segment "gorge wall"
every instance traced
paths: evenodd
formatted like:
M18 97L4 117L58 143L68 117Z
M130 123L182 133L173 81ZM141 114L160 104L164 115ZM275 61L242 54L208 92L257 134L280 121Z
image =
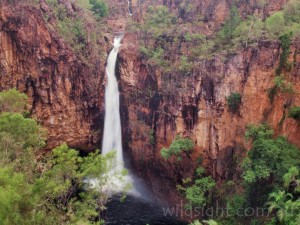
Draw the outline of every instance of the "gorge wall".
M238 161L246 152L249 145L244 138L246 126L250 123L268 123L275 129L276 135L284 135L293 143L300 147L300 124L291 118L286 118L288 105L300 105L300 97L298 91L300 87L300 42L294 42L291 49L290 60L295 62L293 69L286 76L287 80L292 83L296 92L292 94L278 92L272 103L268 96L268 90L274 86L275 69L278 64L280 53L280 42L262 41L255 47L248 47L233 54L216 56L210 59L201 59L196 69L192 70L188 76L177 73L167 74L148 64L139 51L139 36L134 32L130 32L125 35L119 57L117 68L117 74L120 81L122 126L124 150L131 160L132 167L140 176L145 177L156 193L162 197L166 196L176 202L179 198L176 192L176 183L180 183L182 178L192 175L199 162L203 163L217 181L231 178L236 179L239 173ZM111 47L113 31L123 30L128 19L127 1L108 0L112 13L105 22L107 28L103 30L103 36L99 36L97 42L101 49L102 55L92 48L88 49L88 62L82 59L54 29L55 18L51 19L51 12L45 1L32 5L25 2L9 3L3 0L0 4L0 91L14 87L26 93L30 98L30 112L48 131L48 149L65 142L72 147L89 151L101 146L104 115L105 59ZM232 1L223 0L219 1L212 0L204 1L190 0L189 3L194 5L196 13L202 13L204 22L201 28L208 34L219 28L228 15ZM160 148L168 147L177 134L192 138L197 144L191 160L187 157L180 162L166 161L160 157ZM194 19L195 13L186 14L179 9L180 1L164 0L148 1L144 4L140 1L132 0L133 20L141 21L148 5L163 4L169 7L170 11L181 15L183 20ZM282 8L286 0L273 0L257 8L257 1L241 1L237 3L242 17L254 13L265 17L269 14ZM228 111L226 98L232 92L239 92L243 95L239 112L235 114ZM83 13L67 0L60 1L67 8L70 15ZM182 51L189 51L188 45L183 44ZM45 20L45 12L50 15L50 19ZM174 51L174 58L179 53Z
M120 54L120 73L123 102L122 106L123 118L123 137L137 172L148 179L156 193L177 199L176 191L172 191L182 179L192 175L200 160L218 182L230 179L238 179L240 172L239 165L246 152L250 147L244 137L247 125L252 124L268 123L275 131L275 135L285 135L289 141L300 147L300 124L295 120L287 117L288 106L300 105L300 97L298 91L300 87L299 79L300 67L299 42L294 42L292 46L289 60L295 63L293 69L285 75L286 79L293 84L295 93L278 93L272 103L269 97L269 91L274 85L275 69L278 65L281 50L279 41L260 41L257 47L247 47L232 54L215 56L211 59L199 60L197 68L191 71L189 75L164 72L152 66L140 54L136 45L139 41L136 34L128 34L124 39L124 45ZM218 28L228 15L232 1L189 1L195 8L195 12L202 12L205 21L202 27L208 33ZM196 146L191 159L184 157L182 161L170 160L166 161L160 156L161 147L168 147L178 134L195 140ZM255 14L265 17L282 8L286 1L272 1L260 8L256 8L257 1L239 1L238 6L242 15ZM239 92L242 96L242 102L238 114L233 114L228 110L226 99L232 92ZM169 7L170 11L178 15L180 11L180 1L156 1ZM145 11L145 5L136 4L134 8L139 14L133 16L135 20L140 20L139 16ZM177 51L185 52L189 51L188 46L183 43L180 50L169 53L176 58ZM192 12L185 19L194 18Z
M79 54L75 54L67 43L54 29L54 17L51 21L51 11L44 1L37 5L23 1L12 3L1 1L0 16L0 89L3 90L14 87L27 94L30 98L29 109L32 114L48 131L48 139L47 148L52 148L63 142L67 142L71 147L87 150L93 150L100 142L100 137L102 137L102 128L104 117L103 103L104 89L104 77L105 59L99 55L95 56L95 52L90 51L89 63L82 61ZM72 8L69 1L65 1L66 6L71 11L68 13L80 13L79 9ZM104 46L103 51L106 56L105 48L106 44L104 39L99 40L99 45ZM44 12L48 13L50 18L48 23L46 22Z

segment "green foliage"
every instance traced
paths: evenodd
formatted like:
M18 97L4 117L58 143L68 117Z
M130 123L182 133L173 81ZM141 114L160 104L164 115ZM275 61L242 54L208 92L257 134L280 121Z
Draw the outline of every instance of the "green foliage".
M289 109L289 113L288 116L296 120L299 120L300 118L300 107L298 106L294 106L296 107L293 107Z
M210 200L211 195L209 195L211 191L215 186L215 182L211 176L204 176L205 171L202 167L198 167L196 171L195 178L193 182L192 183L190 179L185 180L184 182L184 186L178 186L178 189L184 192L185 197L187 200L189 204L185 206L189 208L196 207L202 207L206 205Z
M161 48L157 48L152 50L150 49L144 48L146 47L141 47L140 50L144 57L145 57L149 59L149 64L154 66L158 66L162 68L164 68L164 70L170 70L170 62L165 60L164 58L165 58L164 50Z
M99 219L100 213L108 199L108 195L104 191L116 185L111 183L112 176L109 172L115 167L114 154L102 155L97 151L84 158L80 157L78 151L71 149L65 144L54 149L51 157L49 161L50 169L43 174L36 182L33 191L43 197L41 198L49 200L43 205L47 207L55 202L56 207L52 211L58 210L60 214L66 210L68 214L64 220L80 221L84 220L89 221L93 221L97 218ZM93 180L96 185L94 188L85 181L87 180ZM117 180L118 178L123 176L120 174L114 174ZM65 216L61 215L62 218ZM118 171L119 173L123 171Z
M254 16L248 16L246 20L242 21L235 29L233 33L233 38L232 42L234 45L238 45L240 43L244 45L246 47L250 44L256 43L260 41L262 38L264 30L264 25L263 21L259 18Z
M108 15L109 11L109 10L108 6L104 0L90 0L90 4L92 5L91 9L94 13L100 17L104 17Z
M89 59L91 58L95 59L95 54L99 54L103 47L99 43L99 39L101 38L103 29L104 29L101 22L103 16L107 15L107 6L103 0L77 0L71 3L75 5L76 13L70 12L70 10L67 6L63 1L53 0L46 0L49 7L49 11L43 11L46 22L51 19L51 27L53 30L53 24L55 29L58 33L64 40L67 43L72 47L75 53L78 53L78 57L88 65L93 61Z
M290 48L292 41L291 39L292 33L291 31L289 34L285 34L279 37L279 38L281 45L282 52L280 56L280 60L278 68L276 70L276 75L279 76L282 72L283 69L287 69L290 70L287 67L289 66L288 61L288 57L290 53Z
M288 190L289 190L297 194L298 193L300 193L300 179L299 175L300 173L299 168L295 167L291 167L288 172L284 175L283 179L284 183L284 187ZM292 187L292 189L289 188Z
M243 177L247 190L248 201L249 200L251 204L262 204L267 200L267 195L277 187L283 185L282 177L292 167L300 165L300 152L295 146L287 142L287 140L283 137L272 138L273 130L264 125L254 126L252 125L248 127L245 137L252 140L252 147L247 156L243 161L242 165L243 171Z
M104 156L97 151L84 158L80 157L78 151L70 148L65 144L54 149L51 156L46 160L46 164L40 166L45 167L42 174L36 174L36 179L30 179L25 172L15 172L9 167L0 168L0 195L1 199L0 206L0 221L4 221L6 225L17 224L50 224L78 224L102 224L100 216L100 212L104 209L104 205L108 199L106 191L116 185L110 182L115 176L117 180L122 180L124 173L117 172L113 174L110 173L111 169L115 167L115 157L114 153L108 154ZM96 182L96 187L92 187L86 180L92 180Z
M178 69L178 70L184 74L186 74L190 73L190 72L193 67L193 63L189 62L188 63L188 58L185 56L181 56L180 59L180 63Z
M16 142L21 144L23 148L26 148L31 147L36 148L43 147L45 143L44 141L44 137L43 132L41 128L37 123L36 121L32 119L26 118L19 114L9 113L2 113L0 116L0 133L3 134L5 133L10 135L14 140Z
M92 6L90 3L90 0L77 0L76 2L78 6L79 6L84 9L89 10L93 7Z
M232 93L226 98L229 110L233 113L236 113L238 111L241 101L242 98L240 93L235 92L233 93Z
M189 154L193 149L194 148L194 144L192 140L188 138L184 138L177 136L168 149L165 148L161 149L161 155L164 159L168 159L173 156L176 156L178 161L181 161L182 159L182 153L186 154L189 158L190 157Z
M245 196L241 194L235 194L232 196L228 196L227 203L226 207L227 209L228 214L235 219L237 219L242 216L237 213L239 213L238 210L241 209L245 209L246 203L247 203L246 200Z
M175 17L173 14L169 13L169 11L167 7L162 5L157 5L159 6L149 6L145 18L145 23L143 29L155 37L157 37L161 35L170 28L170 27L173 23L174 25Z
M284 10L284 18L286 23L291 23L289 22L296 23L300 23L300 2L297 0L291 0L285 5Z
M155 133L153 129L151 129L149 133L150 137L150 144L153 145L155 144Z
M284 76L276 76L274 80L274 83L275 87L284 93L293 93L294 91L293 92L293 87L291 83L287 82L284 78Z
M233 36L233 34L235 30L238 26L241 21L241 16L240 18L239 12L236 6L232 6L231 10L230 8L230 13L229 17L225 22L221 30L218 35L222 41L223 44L227 44L231 43Z
M262 179L268 179L272 174L273 182L280 183L283 176L291 167L300 165L300 153L298 149L293 145L288 143L284 137L280 137L273 139L272 136L273 131L266 126L262 125L256 126L251 125L248 128L246 135L246 137L251 138L253 147L249 152L247 157L244 159L243 166L244 172L243 176L246 182L251 183L258 181Z
M272 192L269 196L270 201L266 204L269 206L269 211L272 212L276 212L276 217L279 222L278 224L281 224L286 225L284 224L293 225L298 225L300 221L300 198L293 200L293 195L284 191L279 191L275 192Z
M203 223L208 225L218 225L219 223L213 220L205 220L201 222L203 222L202 224L199 220L196 220L194 221L190 224L188 225L202 225L204 224Z
M0 113L0 223L4 225L29 225L34 224L38 225L69 224L95 224L99 225L104 223L100 216L100 212L105 208L104 205L108 200L107 191L114 187L118 182L125 182L123 178L127 171L119 171L111 172L116 166L115 154L111 153L104 156L98 151L91 153L85 157L81 157L78 151L71 149L65 144L54 149L50 155L46 156L37 153L45 144L45 137L44 132L34 119L24 118L20 113ZM9 100L5 101L6 108L15 110L14 102L10 103L10 98L4 98ZM17 107L18 111L24 107Z
M266 19L266 27L268 32L271 36L271 37L275 38L281 36L284 31L285 22L283 14L284 13L280 11L273 14Z
M270 200L267 204L269 208L269 212L275 213L275 218L278 224L298 225L300 221L300 199L299 195L298 195L300 191L299 168L294 166L290 168L288 172L283 176L284 185L285 191L279 190L273 192L269 194L269 200Z
M15 173L11 168L5 167L0 169L0 220L2 225L15 225L24 224L22 225L38 224L42 225L42 220L45 215L41 215L38 209L34 212L36 200L31 193L31 185L26 181L26 177L21 173Z
M281 91L283 93L294 93L294 91L292 83L286 81L283 75L279 75L281 76L276 76L274 79L274 85L273 87L269 89L268 94L269 100L270 98L271 103L273 103L275 97L278 91Z
M11 89L0 93L0 112L5 112L20 113L24 113L26 110L26 106L28 98L27 95L19 92L15 89Z

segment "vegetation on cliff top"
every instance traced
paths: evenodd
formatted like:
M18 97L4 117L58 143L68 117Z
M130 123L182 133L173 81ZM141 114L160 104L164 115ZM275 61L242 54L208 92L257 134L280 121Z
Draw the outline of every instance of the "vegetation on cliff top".
M105 56L104 51L101 45L99 45L99 40L103 35L103 30L105 30L105 26L103 24L103 18L107 16L109 13L108 5L102 0L79 0L71 3L73 7L70 9L63 1L53 0L45 0L50 8L51 9L47 11L43 11L44 16L45 20L51 24L53 24L53 20L55 20L54 27L57 31L63 38L73 49L77 53L81 60L87 64L92 63L90 62L94 57Z
M250 15L246 18L242 18L236 6L234 4L230 11L229 16L217 33L208 35L201 31L203 27L201 20L188 20L187 13L185 19L176 17L166 6L150 6L144 17L144 22L140 23L132 22L131 27L132 31L139 33L141 42L140 43L141 55L147 59L150 65L160 68L164 73L174 73L189 74L201 59L208 59L212 56L219 56L229 53L233 53L238 49L244 48L250 46L256 46L261 42L267 40L281 40L283 52L281 56L281 62L278 69L278 73L285 67L288 50L284 47L288 44L286 37L289 34L291 38L300 37L299 1L291 1L285 6L284 10L274 13L264 20L254 15ZM173 52L181 53L179 54L186 59L183 63ZM188 64L188 70L182 71L182 64ZM201 32L195 32L196 30Z

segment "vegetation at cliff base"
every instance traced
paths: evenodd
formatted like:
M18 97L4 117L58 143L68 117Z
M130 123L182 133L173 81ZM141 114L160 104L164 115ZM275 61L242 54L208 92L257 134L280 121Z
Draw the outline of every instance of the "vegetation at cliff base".
M215 186L216 184L212 177L210 176L205 176L205 169L201 167L198 167L195 172L195 175L193 179L189 178L183 180L183 185L178 185L177 189L183 193L187 201L186 207L190 209L193 209L193 207L202 207L207 205L207 203L211 203L211 198L212 190Z
M6 91L0 92L0 112L6 112L21 113L21 114L25 112L26 108L27 101L28 99L27 95L20 93L15 89L11 89Z
M35 224L39 225L68 224L104 224L100 214L105 208L104 206L108 200L108 196L106 191L113 187L115 183L111 182L113 176L122 183L124 175L127 171L117 171L112 175L110 171L116 166L115 156L114 152L102 156L98 150L89 154L85 157L80 156L78 151L70 148L65 144L60 145L47 154L43 153L42 149L45 145L46 141L46 132L34 119L26 118L22 115L26 110L26 105L27 97L14 89L0 93L0 200L0 223L4 225L28 225ZM93 184L89 180L93 180Z

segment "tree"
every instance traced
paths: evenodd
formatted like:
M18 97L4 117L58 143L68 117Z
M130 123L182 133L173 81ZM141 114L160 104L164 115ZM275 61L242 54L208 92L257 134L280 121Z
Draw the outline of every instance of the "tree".
M289 113L288 116L296 120L300 120L300 106L296 106L298 107L293 107L289 109Z
M278 186L283 186L282 176L288 172L291 167L300 167L300 153L296 146L291 144L283 137L273 138L273 130L265 125L253 126L255 125L249 125L246 132L246 138L252 140L252 147L247 156L243 161L242 165L243 171L243 177L248 194L248 200L254 204L264 204L269 193L273 191Z
M266 19L266 27L268 31L268 32L271 36L271 38L276 38L281 35L285 28L285 23L283 15L283 12L276 12Z
M213 180L211 176L204 176L205 172L206 171L202 168L200 167L196 169L195 179L193 182L189 179L184 180L184 186L178 185L178 189L184 192L185 197L189 203L187 206L189 208L196 207L200 207L204 206L209 202L210 198L208 195L209 193L215 185L215 181Z
M35 182L33 190L35 194L46 200L43 205L44 209L50 208L51 213L55 212L60 218L60 220L69 221L76 223L80 221L88 222L94 224L101 224L100 212L104 209L105 204L108 200L109 195L108 190L114 189L115 185L125 183L124 176L127 171L117 171L111 175L112 168L116 168L115 151L104 156L98 151L91 153L86 157L82 158L76 150L69 148L65 143L53 150L52 154L48 162L48 170ZM113 180L118 182L111 182Z
M233 113L236 113L238 111L241 101L242 98L240 93L235 92L233 93L232 93L226 98L229 110Z
M189 157L190 159L190 157L189 153L193 150L194 146L194 144L192 140L188 138L183 138L179 136L177 136L168 149L166 148L162 148L161 151L161 155L164 159L168 159L173 156L176 156L178 161L181 161L182 159L182 153L183 153Z
M292 34L292 32L288 33L290 34L285 34L279 37L279 38L281 45L282 52L281 52L279 65L277 69L276 70L276 74L277 76L281 75L282 70L284 69L288 69L289 66L288 61L288 57L290 53L290 47L292 43L292 38L291 40Z
M283 186L286 188L286 191L281 191L281 190L270 193L269 198L270 201L266 204L269 206L269 212L276 212L275 217L279 224L298 225L300 221L300 201L299 194L297 198L297 195L299 187L299 181L296 176L299 176L299 169L296 167L291 167L288 172L283 176L284 184ZM289 188L291 184L295 187L292 189Z
M236 6L232 6L230 10L230 14L228 19L225 22L221 30L218 35L225 44L231 43L232 37L233 39L233 34L235 30L238 26L241 21L241 16L240 18L239 12Z
M285 5L284 10L284 18L286 22L287 23L291 22L296 23L300 23L300 2L297 0L291 0Z
M16 143L20 143L24 149L31 147L34 148L39 148L44 146L45 142L45 133L43 129L39 126L35 120L28 118L24 118L22 115L13 113L2 113L0 116L0 132L3 136L5 133L10 135L14 140Z
M5 112L20 113L24 113L26 110L26 106L28 98L27 95L19 92L15 89L11 89L3 92L0 92L0 112Z
M100 17L104 17L108 15L109 11L108 7L105 1L103 0L90 0L90 3L92 6L91 10L97 15Z

